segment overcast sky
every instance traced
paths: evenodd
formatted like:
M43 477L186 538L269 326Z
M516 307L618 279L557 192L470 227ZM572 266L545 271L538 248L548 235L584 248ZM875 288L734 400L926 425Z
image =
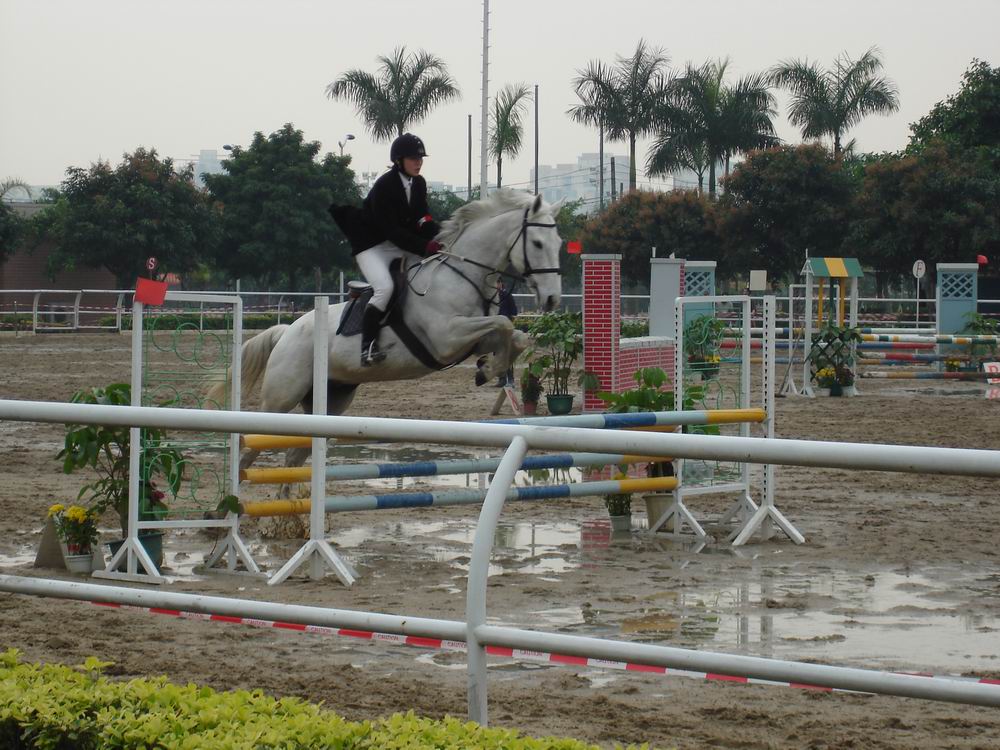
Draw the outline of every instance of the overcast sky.
M330 152L348 132L357 136L345 146L357 172L386 168L388 144L372 142L350 105L329 100L324 88L348 69L376 70L376 57L400 45L432 52L445 62L463 94L460 101L440 107L413 130L425 139L430 156L423 167L427 179L466 184L468 114L473 116L474 150L473 184L478 184L482 4L477 0L358 0L351 2L228 0L0 0L0 179L16 177L32 184L58 184L68 166L86 166L101 158L117 163L123 153L144 145L181 161L226 144L248 144L255 130L270 133L289 121ZM902 109L891 117L871 117L851 132L861 151L897 150L907 143L908 125L959 88L961 75L975 56L1000 65L1000 0L836 0L713 0L616 0L491 0L491 89L517 82L540 86L540 164L573 163L579 153L597 151L597 131L571 122L564 112L577 101L570 80L592 58L612 62L616 55L631 55L640 37L666 51L674 67L729 56L733 78L764 69L781 59L810 58L827 66L843 50L856 57L873 45L881 48L887 76L898 84ZM533 110L528 110L524 150L518 158L504 164L504 183L527 183L534 157ZM798 132L787 123L782 97L777 133L788 142L799 142ZM614 153L627 153L623 143L606 146ZM645 162L646 143L640 143L639 164Z

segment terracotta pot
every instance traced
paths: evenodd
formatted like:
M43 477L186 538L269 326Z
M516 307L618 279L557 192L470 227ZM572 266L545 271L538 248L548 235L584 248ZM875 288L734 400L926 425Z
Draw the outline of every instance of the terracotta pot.
M522 401L522 414L525 416L533 416L537 414L537 401Z

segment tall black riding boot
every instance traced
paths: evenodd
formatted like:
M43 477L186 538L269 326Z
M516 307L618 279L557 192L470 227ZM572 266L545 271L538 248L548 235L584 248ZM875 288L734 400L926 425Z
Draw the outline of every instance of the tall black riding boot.
M370 366L385 359L386 354L379 350L377 342L379 327L379 321L384 313L370 303L366 308L363 316L362 325L361 366L365 367Z

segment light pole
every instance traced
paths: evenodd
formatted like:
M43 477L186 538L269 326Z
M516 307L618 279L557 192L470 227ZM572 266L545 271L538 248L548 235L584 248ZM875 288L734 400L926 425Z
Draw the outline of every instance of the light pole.
M354 140L355 136L349 133L344 136L344 141L338 141L338 144L340 152L340 156L343 156L344 147L348 141Z

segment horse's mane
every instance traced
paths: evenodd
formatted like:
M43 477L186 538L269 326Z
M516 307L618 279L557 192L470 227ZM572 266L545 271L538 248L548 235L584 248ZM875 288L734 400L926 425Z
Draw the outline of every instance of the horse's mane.
M500 189L490 195L487 199L470 202L456 209L450 218L443 223L441 231L437 239L446 245L455 240L468 225L480 220L489 219L515 209L523 209L529 206L535 199L534 195L509 189Z

